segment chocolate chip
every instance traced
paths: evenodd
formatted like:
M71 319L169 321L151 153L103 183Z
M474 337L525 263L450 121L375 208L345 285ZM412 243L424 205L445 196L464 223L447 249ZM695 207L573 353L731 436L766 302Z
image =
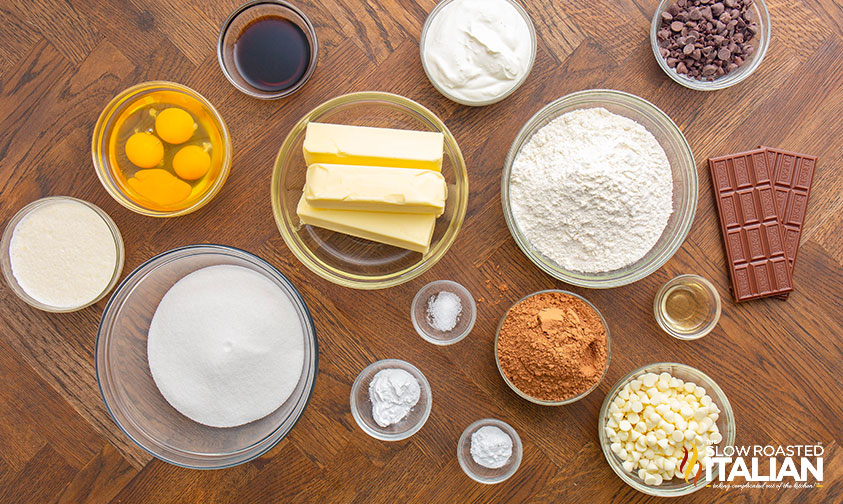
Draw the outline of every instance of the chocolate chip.
M684 46L683 51L684 55L688 56L688 55L692 54L695 48L694 48L693 44L688 44Z
M679 60L676 58L670 57L665 60L670 68L675 68Z
M675 32L679 32L683 29L684 25L683 23L678 21L673 21L670 25L671 30Z
M713 15L711 7L706 6L701 9L700 10L701 13L703 18L709 21L713 19Z
M688 70L684 62L680 62L677 66L676 69L678 73L683 74L687 74Z
M727 7L732 8L736 7L738 3L738 1L736 0L724 0L724 3Z
M711 7L711 11L713 16L718 17L722 14L725 8L723 4L719 2L714 4Z
M699 8L695 7L690 10L689 15L690 19L694 20L698 20L702 18L703 17L701 12Z
M670 12L666 11L661 14L662 19L669 22L673 20L673 16Z
M702 74L702 75L706 76L710 76L714 75L718 67L717 67L713 65L707 65L703 67Z
M692 58L695 60L700 60L702 56L701 49L699 48L695 48L695 49L692 53Z
M725 61L729 59L731 56L731 51L727 48L722 48L718 51L717 55L718 59Z

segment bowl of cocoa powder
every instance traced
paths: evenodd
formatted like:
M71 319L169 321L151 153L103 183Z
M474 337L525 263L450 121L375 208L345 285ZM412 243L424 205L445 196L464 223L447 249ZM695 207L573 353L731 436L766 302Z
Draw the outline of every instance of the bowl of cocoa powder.
M597 387L605 375L611 356L611 340L606 321L594 305L579 295L564 290L544 290L529 295L516 302L507 312L499 325L495 342L495 357L500 374L508 386L521 397L539 405L555 406L569 404L585 397Z
M724 89L740 82L749 77L759 66L768 48L770 41L770 15L764 0L662 0L656 10L650 32L651 45L658 64L671 79L688 88L703 91Z

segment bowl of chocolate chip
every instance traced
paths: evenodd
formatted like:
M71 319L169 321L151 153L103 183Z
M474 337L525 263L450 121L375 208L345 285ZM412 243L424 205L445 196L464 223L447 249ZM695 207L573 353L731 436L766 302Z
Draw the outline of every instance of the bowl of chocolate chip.
M662 0L656 10L651 26L650 36L652 49L659 65L671 79L688 88L704 91L723 89L745 80L758 68L768 48L770 40L770 16L764 0Z
M579 295L563 290L544 290L525 296L511 307L500 322L495 341L495 356L498 369L505 383L519 396L538 405L556 406L574 403L595 390L607 372L611 355L611 340L605 320L595 306Z

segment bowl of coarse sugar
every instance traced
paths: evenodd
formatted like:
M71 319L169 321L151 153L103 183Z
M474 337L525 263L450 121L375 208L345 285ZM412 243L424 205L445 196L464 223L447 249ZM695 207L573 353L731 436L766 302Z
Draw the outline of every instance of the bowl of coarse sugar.
M611 355L611 338L605 320L595 306L579 295L564 290L545 290L528 295L517 302L506 312L499 325L495 341L495 356L498 369L505 383L519 396L539 405L556 406L568 404L578 401L596 389L607 371Z

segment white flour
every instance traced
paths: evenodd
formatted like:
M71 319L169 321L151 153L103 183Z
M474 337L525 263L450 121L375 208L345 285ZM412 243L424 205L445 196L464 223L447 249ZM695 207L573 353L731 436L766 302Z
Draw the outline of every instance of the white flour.
M666 154L652 134L635 121L609 112L601 107L571 111L557 118L539 130L523 147L513 163L510 190L511 206L516 223L527 239L538 252L565 269L583 272L605 272L628 266L643 257L655 244L661 235L672 212L673 189L671 169Z

